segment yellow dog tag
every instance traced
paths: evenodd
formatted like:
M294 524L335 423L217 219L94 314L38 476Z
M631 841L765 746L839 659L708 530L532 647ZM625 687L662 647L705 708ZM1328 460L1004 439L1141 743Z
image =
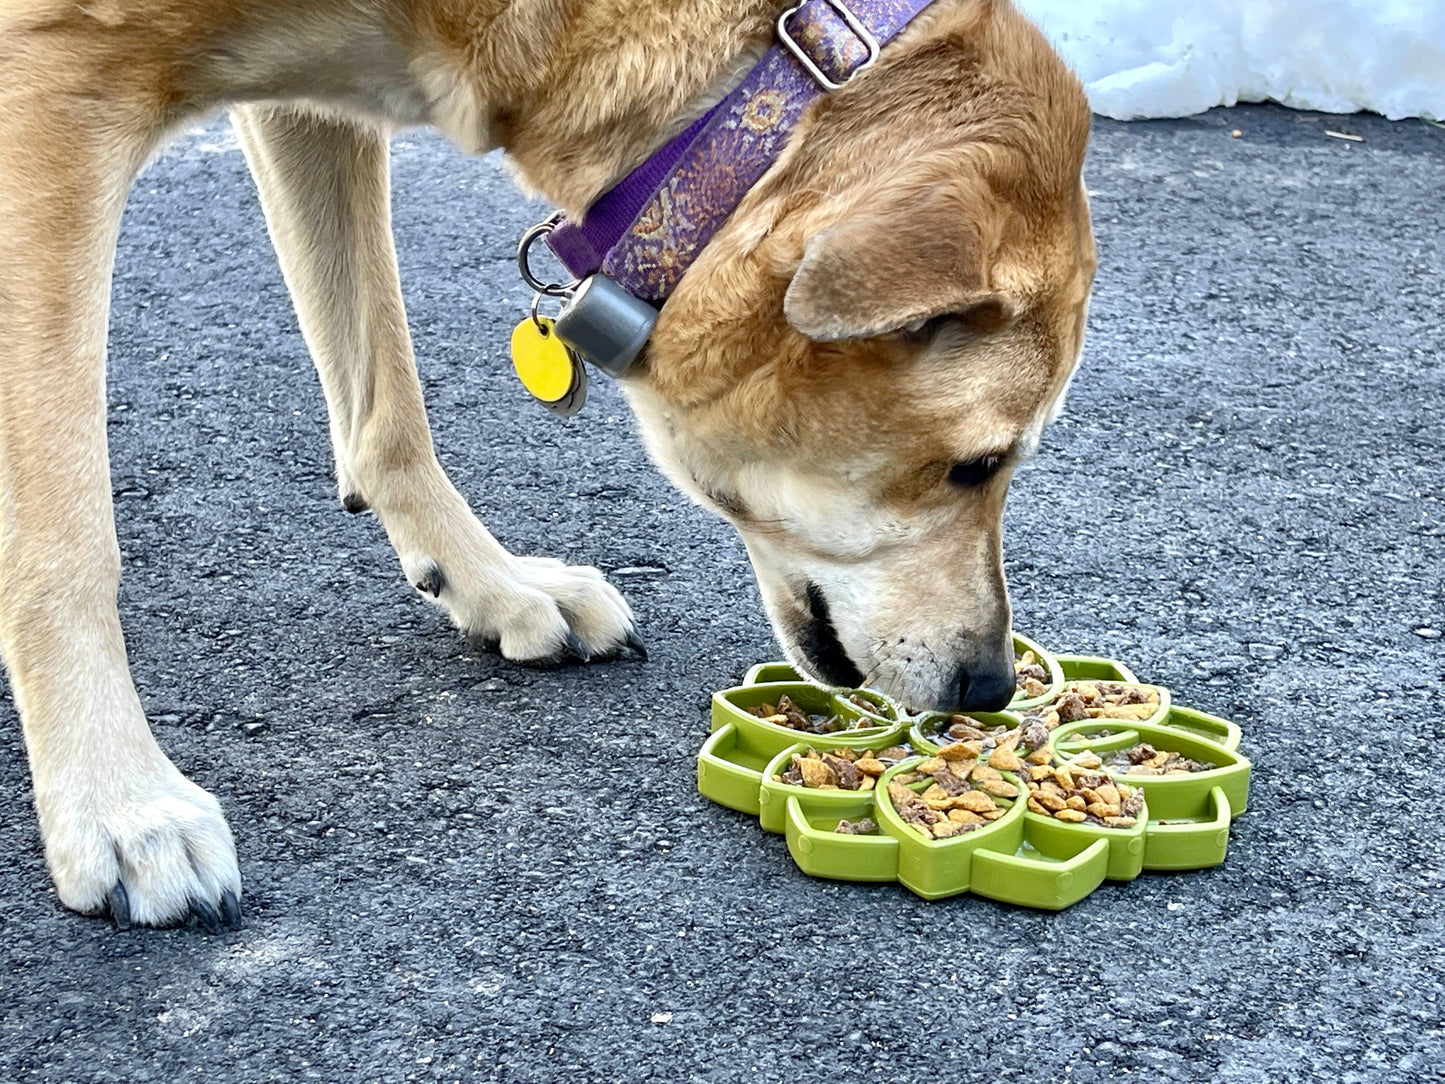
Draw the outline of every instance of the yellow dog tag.
M581 408L586 398L586 373L580 361L555 334L553 319L543 316L529 317L518 323L511 336L511 353L515 370L524 387L543 405L558 414L569 416Z

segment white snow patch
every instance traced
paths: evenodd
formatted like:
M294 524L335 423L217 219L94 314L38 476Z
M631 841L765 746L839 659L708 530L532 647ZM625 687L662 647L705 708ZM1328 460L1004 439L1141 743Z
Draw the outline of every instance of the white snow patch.
M1094 111L1118 119L1183 116L1239 101L1273 100L1292 107L1330 112L1374 111L1393 119L1417 116L1445 118L1445 0L1017 0L1018 6L1039 24L1084 81Z

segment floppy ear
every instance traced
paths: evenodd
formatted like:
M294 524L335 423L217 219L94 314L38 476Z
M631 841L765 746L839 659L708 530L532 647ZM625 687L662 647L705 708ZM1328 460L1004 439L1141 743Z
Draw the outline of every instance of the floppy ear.
M968 208L955 193L935 188L882 208L860 214L811 236L785 296L784 309L788 323L811 340L825 342L872 337L947 313L962 313L980 306L996 309L995 322L1004 322L1012 310L1002 295L988 289L988 254L980 224L982 208Z

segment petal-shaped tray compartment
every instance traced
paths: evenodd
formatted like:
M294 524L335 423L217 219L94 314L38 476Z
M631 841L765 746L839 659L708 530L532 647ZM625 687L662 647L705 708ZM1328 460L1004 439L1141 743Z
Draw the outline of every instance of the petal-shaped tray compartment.
M842 693L799 682L741 686L715 693L712 699L712 726L714 731L730 723L747 736L749 746L765 751L769 757L800 741L822 741L854 747L880 741L886 746L901 740L907 724L878 716L849 701L847 691ZM775 704L785 695L802 710L815 715L840 715L848 725L848 729L826 734L811 734L765 721L747 710L765 704ZM864 691L864 695L895 712L892 702L872 691Z
M1200 868L1221 863L1227 850L1229 821L1246 810L1251 764L1234 750L1190 731L1159 724L1131 723L1128 728L1089 743L1089 748L1105 760L1103 766L1117 780L1144 789L1150 821L1147 826L1144 869ZM1192 760L1216 765L1208 770L1168 775L1143 775L1109 761L1142 742L1161 752L1176 752ZM1102 721L1067 723L1054 732L1054 748L1059 758L1067 762L1080 752L1079 736L1087 737Z
M1121 662L1103 657L1075 655L1054 655L1065 681L1117 681L1135 684L1138 680L1133 671Z
M1144 868L1151 870L1179 870L1208 868L1223 863L1227 853L1232 812L1228 797L1223 787L1213 787L1209 793L1206 810L1200 818L1192 821L1155 821L1147 826Z
M937 899L968 891L972 883L971 870L975 852L983 849L1014 854L1022 842L1023 800L996 799L996 804L1007 809L1002 817L973 831L944 839L925 839L899 816L887 794L888 785L892 778L922 762L921 758L904 761L883 776L876 789L875 807L878 824L882 830L899 841L898 862L898 879L914 893L928 899ZM1005 773L1007 781L1017 784L1017 779Z
M979 725L979 729L989 730L1002 726L1011 729L1021 725L1022 717L1010 711L994 713L956 713L930 712L914 717L908 734L909 742L921 753L936 753L944 744L951 744L954 739L945 737L942 733L954 719L963 719Z
M1124 705L1117 707L1105 707L1102 714L1078 721L1127 723L1142 722L1158 723L1163 720L1171 705L1170 691L1166 687L1137 682L1091 681L1065 681L1055 698L1031 710L1037 714L1046 714L1053 706L1071 693L1081 690L1081 686L1095 686L1100 690L1125 690L1138 690L1139 694L1148 697L1157 697L1157 704L1151 704L1148 714L1136 717L1141 705Z
M1112 827L1087 823L1069 823L1026 809L1025 836L1027 843L1045 857L1063 861L1074 858L1099 842L1103 842L1107 849L1104 877L1116 881L1127 881L1136 878L1143 868L1146 854L1147 798L1146 806L1133 827Z
M760 812L760 794L763 770L771 756L756 740L752 732L741 731L731 722L712 732L699 752L697 770L698 790L704 796L721 805L755 815Z
M791 801L798 803L806 816L834 816L834 825L841 818L853 819L855 814L848 812L861 802L864 806L872 808L872 790L810 788L783 782L778 777L789 767L793 754L806 755L810 749L824 754L844 749L880 751L893 743L841 746L822 737L809 742L800 742L781 751L772 758L761 773L758 812L761 826L768 832L784 833L786 806Z
M1241 728L1231 721L1193 709L1172 705L1162 724L1182 730L1223 746L1226 750L1236 751L1242 738Z
M1014 854L979 849L974 855L971 871L971 890L977 894L1003 902L1051 910L1061 910L1088 896L1104 881L1109 862L1110 849L1108 840L1098 840L1074 856L1061 860L1043 854L1033 847L1026 838Z
M784 804L784 832L790 854L800 869L813 876L854 881L895 881L898 875L898 839L881 831L870 835L838 834L835 829L842 818L855 821L863 817L877 817L872 792L860 795L855 794L855 803L852 807L839 803L837 807L818 812L807 812L798 797L789 797Z

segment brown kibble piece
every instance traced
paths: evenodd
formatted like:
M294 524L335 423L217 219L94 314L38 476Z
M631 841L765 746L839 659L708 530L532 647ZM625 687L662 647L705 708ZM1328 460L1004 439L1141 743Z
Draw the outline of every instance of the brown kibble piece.
M887 770L887 766L883 761L871 756L865 755L854 762L855 768L861 773L868 776L879 776Z
M838 834L864 835L877 833L878 829L875 821L867 816L855 822L851 822L847 820L840 820L834 830Z
M978 791L969 791L954 798L955 807L982 813L990 812L997 808L994 802L988 795Z
M852 790L858 789L859 773L853 763L846 758L830 754L824 754L822 760L834 774L838 785L841 789Z
M1084 822L1087 818L1086 813L1078 809L1066 808L1055 813L1054 817L1059 820L1071 823L1079 823Z
M837 777L829 766L821 760L812 757L800 758L795 756L794 762L802 776L804 786L815 789L830 785L837 786Z
M1086 808L1087 804L1084 798L1078 794L1071 794L1065 801L1066 807L1077 811L1082 811Z
M1050 813L1065 808L1065 799L1059 796L1041 790L1033 793L1033 799L1041 806Z
M1010 749L996 748L988 760L988 766L998 769L1009 771L1017 771L1021 768L1023 763L1017 755Z
M1076 692L1071 692L1061 697L1054 707L1058 720L1062 723L1075 721L1089 717L1089 712L1081 696Z

